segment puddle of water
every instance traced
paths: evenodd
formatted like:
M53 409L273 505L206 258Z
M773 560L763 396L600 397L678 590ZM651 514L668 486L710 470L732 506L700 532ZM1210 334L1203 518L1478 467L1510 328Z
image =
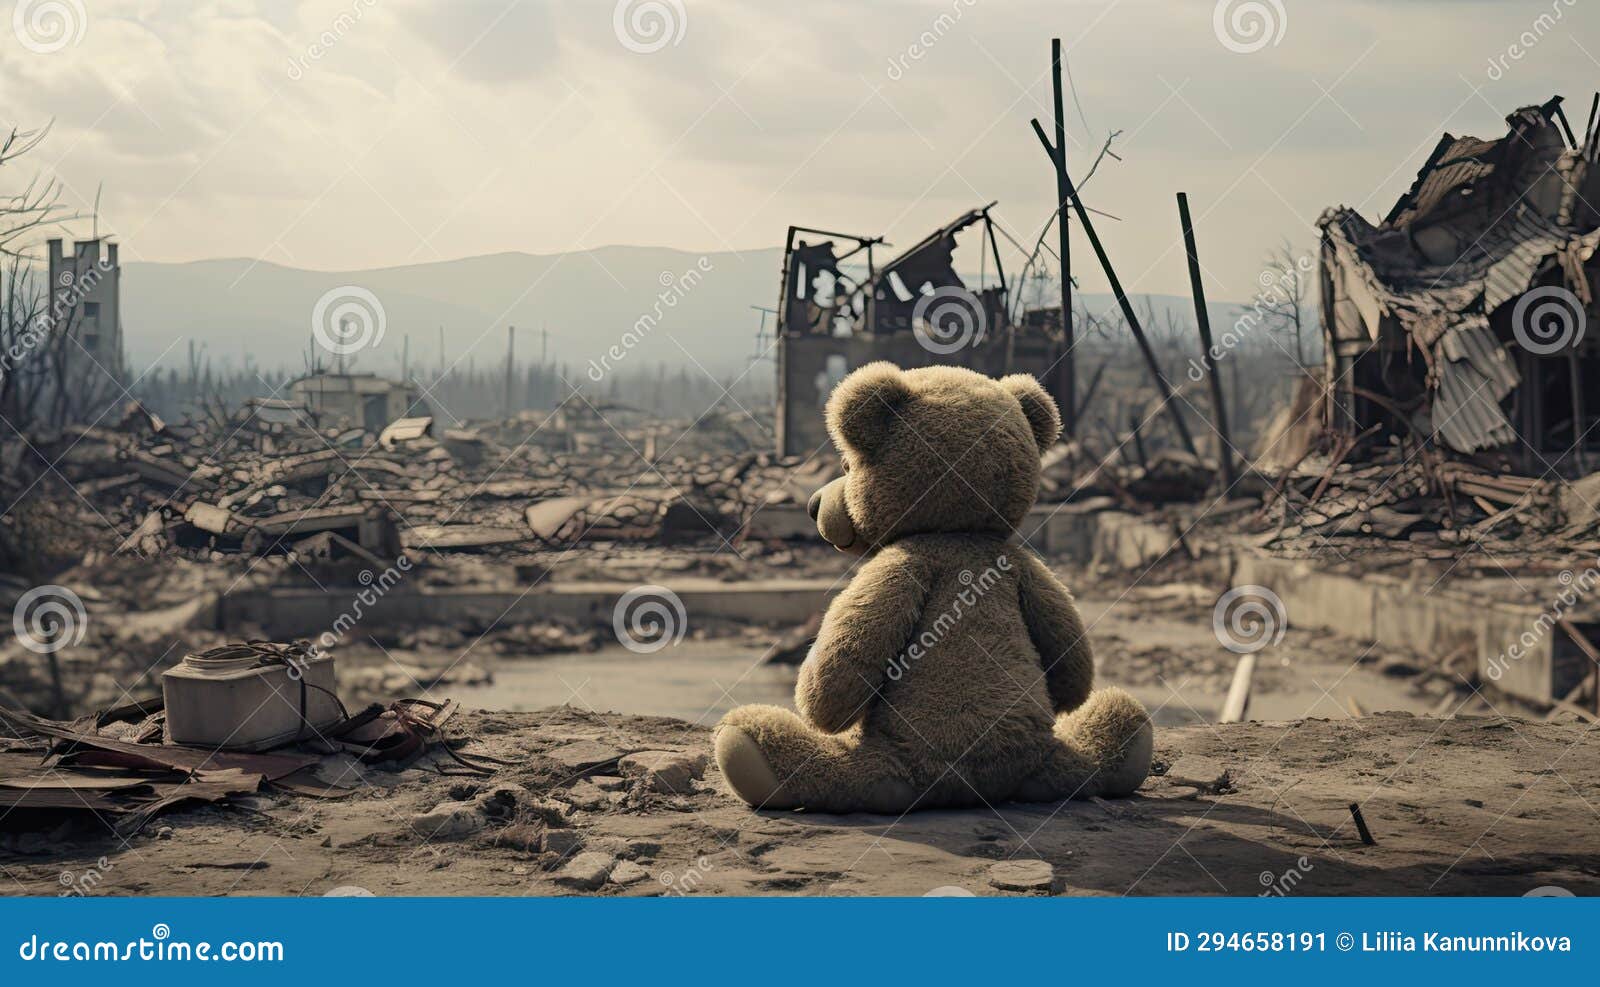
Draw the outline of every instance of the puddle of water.
M710 726L732 707L749 703L765 703L792 707L796 671L793 666L758 665L763 650L732 642L686 640L651 654L637 654L619 646L588 653L500 661L494 668L494 683L482 686L449 688L448 693L469 707L513 711L533 710L566 703L599 711L675 717Z

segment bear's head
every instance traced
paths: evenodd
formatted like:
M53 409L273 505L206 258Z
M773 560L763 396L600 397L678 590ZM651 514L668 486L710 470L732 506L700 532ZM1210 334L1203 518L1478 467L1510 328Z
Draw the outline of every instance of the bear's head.
M862 555L906 535L939 532L974 532L1007 536L1021 523L1036 497L1042 452L1058 438L1062 423L1055 403L1032 375L1016 374L996 380L964 368L939 365L903 371L889 362L875 362L857 369L840 382L826 404L826 424L840 455L844 474L817 491L807 506L824 539L843 551Z

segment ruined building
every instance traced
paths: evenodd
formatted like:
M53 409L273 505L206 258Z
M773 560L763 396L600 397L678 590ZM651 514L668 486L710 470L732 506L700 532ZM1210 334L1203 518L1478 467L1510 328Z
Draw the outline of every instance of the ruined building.
M49 312L52 324L63 327L77 338L77 345L69 350L72 359L82 360L82 371L93 374L95 364L113 378L121 378L124 365L123 339L120 315L120 270L117 244L95 239L77 241L68 254L60 237L48 240Z
M963 365L990 375L1025 371L1037 375L1052 393L1059 394L1059 320L1014 317L989 213L992 205L967 212L880 266L876 254L884 239L795 227L788 229L777 319L777 450L784 455L806 455L828 444L821 410L834 385L853 369L875 360L888 360L904 368L937 364ZM957 234L980 222L983 227L982 265L993 262L995 284L971 290L953 267Z
M1557 98L1510 114L1506 136L1493 140L1445 135L1424 163L1414 183L1377 226L1349 207L1332 208L1321 217L1321 305L1334 428L1358 432L1377 424L1390 431L1437 437L1447 449L1536 475L1554 468L1568 475L1586 472L1600 459L1600 435L1589 432L1600 409L1600 378L1596 334L1586 331L1595 318L1596 246L1600 239L1600 174L1596 170L1598 132L1593 108L1582 136L1573 133Z

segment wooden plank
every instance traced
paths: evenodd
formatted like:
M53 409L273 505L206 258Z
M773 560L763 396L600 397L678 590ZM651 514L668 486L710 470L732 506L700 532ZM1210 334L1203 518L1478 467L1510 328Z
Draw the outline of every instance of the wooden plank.
M1246 654L1239 657L1231 685L1218 720L1219 723L1231 723L1242 722L1247 711L1256 659L1255 654Z

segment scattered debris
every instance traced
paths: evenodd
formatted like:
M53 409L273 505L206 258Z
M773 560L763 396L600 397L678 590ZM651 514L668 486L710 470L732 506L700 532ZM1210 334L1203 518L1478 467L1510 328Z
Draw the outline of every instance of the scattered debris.
M1231 771L1223 762L1207 757L1186 753L1168 768L1164 777L1171 783L1190 786L1212 794L1219 794L1231 788Z
M578 854L569 860L560 870L556 879L558 883L578 890L591 891L596 890L606 883L616 865L616 860L610 855L602 852L586 851Z
M413 830L426 838L443 840L458 839L483 829L488 823L488 817L481 805L474 801L444 801L429 811L413 818L410 825Z
M686 794L692 790L693 783L703 777L707 761L705 755L668 751L643 751L622 757L617 763L622 777L631 779L648 791L665 794Z
M1369 846L1377 844L1371 833L1363 816L1360 805L1356 803L1351 803L1348 808L1357 828L1362 843Z
M368 764L407 764L429 750L438 749L453 763L479 775L493 771L478 757L457 752L443 739L441 729L459 708L454 704L402 699L386 708L376 705L325 729L289 737L318 744L319 753L287 748L287 739L274 751L244 751L163 741L169 713L161 700L152 698L68 723L0 706L0 723L18 738L0 749L0 830L29 830L59 815L89 814L106 819L122 837L140 831L159 813L188 802L224 803L268 789L315 798L342 798L354 793L352 788L319 779L317 772L329 755L351 755ZM460 834L472 830L474 818L499 815L508 795L503 786L470 803L443 803L417 825Z
M649 871L643 866L633 861L624 860L617 863L609 875L609 881L614 884L624 886L635 884L649 877Z
M1054 870L1051 864L1042 860L1007 860L995 864L989 869L988 878L990 885L1000 890L1030 893L1051 893L1054 880Z

